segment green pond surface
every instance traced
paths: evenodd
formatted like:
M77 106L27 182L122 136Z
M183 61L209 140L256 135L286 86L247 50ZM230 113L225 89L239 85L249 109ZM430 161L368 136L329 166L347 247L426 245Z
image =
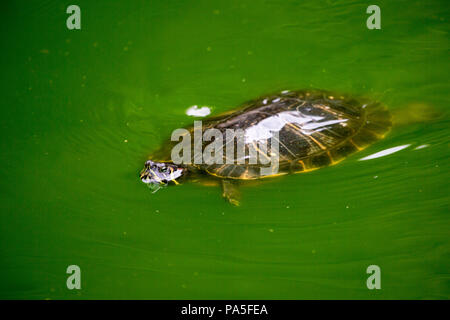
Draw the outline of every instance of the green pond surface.
M450 298L449 138L449 7L447 1L376 1L381 10L381 30L369 30L366 26L368 1L257 1L241 0L211 1L40 1L11 1L2 5L1 34L3 45L1 54L0 251L0 299L446 299ZM210 107L213 115L235 108L247 100L272 92L305 88L318 88L364 96L383 102L392 110L426 105L438 114L434 119L397 126L382 140L336 165L312 172L276 178L260 185L242 187L242 206L234 207L222 200L220 188L191 183L165 189L154 194L139 180L139 173L150 153L166 142L173 130L193 123L194 118L186 115L186 109L194 105ZM67 30L67 5L76 3L81 9L81 30ZM66 285L68 265L78 265L81 270L81 290L69 290ZM368 290L366 268L377 264L381 270L381 290ZM389 155L365 161L359 159L386 149L406 145L410 146Z

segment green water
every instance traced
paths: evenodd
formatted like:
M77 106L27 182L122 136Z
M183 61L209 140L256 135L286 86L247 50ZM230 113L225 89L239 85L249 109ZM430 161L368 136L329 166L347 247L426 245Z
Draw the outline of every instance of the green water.
M2 4L2 85L0 179L0 298L31 299L148 299L219 299L223 298L288 299L430 299L450 297L449 186L449 33L449 9L447 1L376 1L381 10L381 30L368 30L366 25L368 1L165 1L77 1L82 13L82 29L70 31L66 28L66 1L18 1ZM222 199L220 189L190 183L151 194L137 176L148 155L162 144L173 130L194 121L184 113L190 105L209 106L214 115L235 107L242 102L273 91L310 87L367 96L387 104L393 110L418 103L428 105L442 114L436 120L395 128L386 138L336 166L300 175L283 177L255 187L243 187L242 207L232 207ZM366 268L373 263L381 268L381 290L366 289ZM81 268L81 290L66 289L66 267L75 264ZM363 157L391 147L412 144L395 154L366 161L357 161Z

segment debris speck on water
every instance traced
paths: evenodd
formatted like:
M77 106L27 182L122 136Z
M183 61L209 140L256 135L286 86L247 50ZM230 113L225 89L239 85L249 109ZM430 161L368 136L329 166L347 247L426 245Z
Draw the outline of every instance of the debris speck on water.
M211 112L210 108L206 106L204 106L200 108L196 105L195 105L193 106L192 106L186 110L186 114L190 116L203 117L209 115Z

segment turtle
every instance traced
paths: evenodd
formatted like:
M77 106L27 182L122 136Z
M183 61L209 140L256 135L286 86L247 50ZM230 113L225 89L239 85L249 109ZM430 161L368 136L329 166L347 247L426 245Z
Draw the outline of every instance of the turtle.
M215 137L214 141L222 143L223 151L221 155L215 148L213 154L219 153L216 162L195 161L194 155L188 155L185 163L174 162L172 151L179 141L170 141L148 158L140 175L140 179L155 191L164 186L177 185L189 179L203 181L207 184L221 184L224 198L234 205L240 205L239 185L249 180L255 180L288 174L308 172L339 163L350 155L359 151L385 137L392 127L392 114L385 105L379 102L324 90L306 90L284 91L263 96L245 103L239 108L214 117L205 119L200 130L200 136L210 129L223 134ZM276 156L277 164L276 170L271 170L273 163L267 164L251 162L249 155L251 149L261 159L273 156L272 147L275 142L278 147ZM237 139L227 139L227 133L231 130L240 130L242 140L245 150L244 157L237 156ZM195 127L185 128L185 136L195 135ZM209 144L202 140L200 152L204 152ZM230 160L224 152L229 149L235 159ZM190 146L195 148L191 138ZM268 147L262 151L261 145ZM263 168L268 169L263 173Z

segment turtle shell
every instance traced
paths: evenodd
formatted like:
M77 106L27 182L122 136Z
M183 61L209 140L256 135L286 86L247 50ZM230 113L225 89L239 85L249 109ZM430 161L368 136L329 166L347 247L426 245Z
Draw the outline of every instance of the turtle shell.
M278 168L269 174L263 174L261 168L266 166L260 163L251 163L245 160L238 163L230 163L224 150L223 164L199 164L194 166L216 177L247 180L290 173L306 172L326 166L335 164L351 154L360 150L383 137L391 127L391 115L384 105L377 102L367 102L321 90L285 91L279 94L263 97L245 104L240 110L217 117L206 122L203 129L213 128L220 130L223 135L225 149L235 141L226 138L227 129L241 129L244 133L246 150L252 148L257 152L260 159L267 158L268 152L259 148L260 143L269 147L277 138L279 155ZM234 159L238 159L237 150L233 150Z

